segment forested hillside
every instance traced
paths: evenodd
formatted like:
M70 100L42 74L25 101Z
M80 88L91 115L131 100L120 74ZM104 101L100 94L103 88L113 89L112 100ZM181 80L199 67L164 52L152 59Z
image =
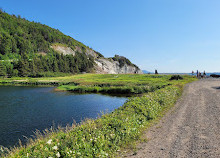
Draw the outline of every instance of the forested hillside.
M52 28L42 24L34 22L30 22L20 16L10 15L0 10L0 76L31 76L31 77L52 75L56 74L67 73L90 72L92 70L94 63L93 57L85 53L86 49L90 49L88 47L70 37L65 35L58 30ZM64 55L55 51L55 50L51 48L51 44L58 44L63 45L70 48L74 50L77 48L81 52L76 52L74 56L70 54L68 55Z

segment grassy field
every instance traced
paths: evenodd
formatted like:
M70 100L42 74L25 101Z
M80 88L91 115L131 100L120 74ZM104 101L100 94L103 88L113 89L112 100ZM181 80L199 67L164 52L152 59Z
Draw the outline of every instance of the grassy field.
M25 77L5 78L0 78L0 85L5 85L9 84L18 85L47 85L58 86L58 90L65 90L79 92L107 93L132 94L139 94L153 91L157 89L163 88L169 85L181 84L189 82L194 79L189 76L184 76L184 80L169 80L171 77L171 75L148 75L126 74L78 74L80 75L75 75L63 77L54 77L32 78Z
M189 76L183 76L183 80L168 80L172 77L169 75L111 75L89 74L85 74L83 75L78 75L65 77L45 78L20 78L4 79L0 80L4 84L28 83L49 83L51 82L60 84L60 89L66 90L64 89L72 90L77 87L80 88L91 87L91 89L97 88L110 88L115 87L119 88L132 87L157 87L151 92L141 92L143 96L137 97L132 97L122 106L111 113L103 115L98 119L94 120L86 120L78 125L74 124L70 127L54 130L47 130L42 134L37 133L37 137L34 141L30 139L27 145L11 149L5 157L60 157L115 157L120 150L129 145L134 144L140 137L142 133L150 123L163 114L165 110L166 110L173 106L180 95L181 95L182 89L185 84L197 80Z

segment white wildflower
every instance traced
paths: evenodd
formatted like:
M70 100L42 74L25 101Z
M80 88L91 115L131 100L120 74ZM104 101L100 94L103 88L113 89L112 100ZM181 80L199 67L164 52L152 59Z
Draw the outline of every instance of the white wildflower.
M51 149L58 150L58 148L59 147L55 146Z
M52 157L47 157L50 158L54 158Z
M49 146L52 142L52 139L51 139L49 140L48 140L47 144L49 144Z
M59 152L55 155L58 157L60 157L60 153Z

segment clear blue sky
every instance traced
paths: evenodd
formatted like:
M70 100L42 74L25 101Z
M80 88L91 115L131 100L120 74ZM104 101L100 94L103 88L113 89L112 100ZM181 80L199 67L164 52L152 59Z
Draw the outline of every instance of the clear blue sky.
M201 71L205 70L208 72L220 71L220 0L61 0L0 0L0 7L8 13L22 16L29 20L42 23L58 29L64 33L80 41L98 51L107 57L113 56L117 54L128 57L133 62L143 69L151 71L158 68L158 72L190 72L198 69Z

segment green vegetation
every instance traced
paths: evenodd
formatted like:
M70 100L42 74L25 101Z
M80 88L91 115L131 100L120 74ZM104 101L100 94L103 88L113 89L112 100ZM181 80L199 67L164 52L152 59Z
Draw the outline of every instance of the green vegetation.
M44 74L50 74L59 72L66 73L71 73L73 74L81 72L91 72L94 65L94 61L93 57L86 55L86 50L91 48L86 47L86 46L70 37L65 35L58 30L39 23L31 22L20 17L21 16L10 15L0 10L0 76L4 76L11 77L15 76L28 77L41 77L48 76ZM76 56L70 55L63 55L58 53L51 48L52 45L58 45L67 46L74 50L77 48L81 50L81 52L76 52ZM102 56L100 52L98 56Z
M57 88L60 90L64 90L68 91L84 93L88 92L95 93L99 93L116 94L140 94L155 91L157 89L163 88L166 86L164 85L145 86L137 86L139 87L131 86L111 86L107 87L93 86L75 86L67 85L63 85Z
M165 110L171 107L176 101L180 95L184 85L197 79L189 76L183 76L183 80L169 80L171 75L110 75L86 74L83 75L77 75L64 77L44 78L17 78L4 80L4 82L12 83L16 80L22 82L22 80L26 82L34 81L37 82L52 82L65 84L69 84L60 87L65 89L70 88L70 89L77 88L89 86L95 88L106 87L110 87L112 86L122 88L125 86L139 87L157 85L166 85L163 87L159 87L152 92L145 93L140 97L132 97L122 106L111 113L103 115L99 118L95 120L84 120L80 125L73 124L71 127L61 128L57 130L46 130L44 134L38 134L36 140L31 140L30 138L28 145L15 148L11 151L10 151L6 157L113 157L117 155L117 151L122 149L122 148L132 144L140 138L142 132L149 124L151 122L163 114Z
M55 86L59 85L58 89L78 92L111 93L138 94L155 91L157 89L163 88L167 86L176 84L189 82L193 80L193 78L189 76L184 76L184 80L169 80L171 77L171 75L151 75L143 74L145 75L131 74L80 74L76 75L71 75L63 77L43 77L39 78L21 77L4 78L0 79L0 84L10 84L33 85L55 85ZM59 73L57 76L62 74Z
M183 77L179 75L172 75L170 79L171 80L183 80Z
M126 64L128 65L138 67L132 63L131 62L130 60L125 57L117 55L116 55L112 58L114 61L118 61L119 62L119 66L122 67Z

